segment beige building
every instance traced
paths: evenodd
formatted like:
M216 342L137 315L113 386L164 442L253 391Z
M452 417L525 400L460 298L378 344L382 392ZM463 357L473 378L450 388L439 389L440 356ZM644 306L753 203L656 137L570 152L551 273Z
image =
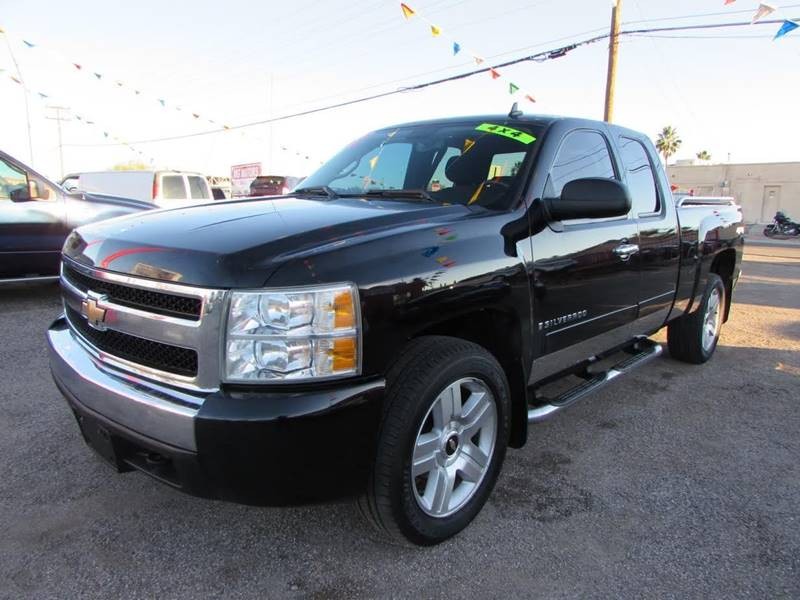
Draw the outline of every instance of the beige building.
M734 196L743 209L744 218L747 223L762 223L771 222L776 211L781 210L796 221L800 220L800 162L733 164L704 164L700 163L690 164L679 161L674 165L670 165L667 170L670 181L677 193L692 193L697 196Z

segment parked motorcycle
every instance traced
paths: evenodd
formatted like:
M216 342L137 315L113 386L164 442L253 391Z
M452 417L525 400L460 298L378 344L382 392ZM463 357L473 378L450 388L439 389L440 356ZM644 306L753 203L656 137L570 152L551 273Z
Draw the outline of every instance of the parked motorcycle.
M800 224L792 221L782 212L778 211L775 216L773 223L767 226L764 230L764 235L768 237L787 236L796 236L800 235Z

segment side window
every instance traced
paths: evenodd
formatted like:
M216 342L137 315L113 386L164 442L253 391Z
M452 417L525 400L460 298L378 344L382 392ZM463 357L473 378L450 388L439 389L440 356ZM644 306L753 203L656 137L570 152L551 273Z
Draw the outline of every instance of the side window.
M627 137L620 137L621 158L626 172L626 177L633 204L633 214L637 215L658 212L659 206L655 176L645 148L641 142Z
M206 180L199 176L190 176L187 176L189 186L192 199L209 199L208 186Z
M597 131L581 130L569 133L561 146L549 174L547 195L553 198L559 197L565 185L573 180L587 178L603 178L614 179L616 175L605 137Z
M412 149L412 145L408 143L387 143L364 154L357 165L351 169L345 170L346 174L330 182L330 186L338 190L356 193L374 188L385 189L403 189Z
M33 176L29 179L34 185L31 186L31 190L33 194L33 200L55 201L59 198L52 186L51 186L42 179L38 177Z
M185 190L184 179L182 175L164 175L162 178L162 195L164 199L185 199L188 197Z
M25 189L28 184L26 174L22 171L18 170L4 161L0 160L0 200L10 200L12 192L21 189Z

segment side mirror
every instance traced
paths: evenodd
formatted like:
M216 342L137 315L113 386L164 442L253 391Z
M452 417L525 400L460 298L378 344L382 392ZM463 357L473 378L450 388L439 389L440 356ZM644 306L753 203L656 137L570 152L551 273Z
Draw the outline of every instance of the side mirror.
M631 209L631 199L626 185L615 180L600 178L586 178L571 181L565 185L560 198L556 199L549 199L545 201L548 212L551 218L558 221L589 218L603 218L625 216Z
M10 200L13 202L24 202L31 201L32 197L28 186L27 186L12 190L10 193Z

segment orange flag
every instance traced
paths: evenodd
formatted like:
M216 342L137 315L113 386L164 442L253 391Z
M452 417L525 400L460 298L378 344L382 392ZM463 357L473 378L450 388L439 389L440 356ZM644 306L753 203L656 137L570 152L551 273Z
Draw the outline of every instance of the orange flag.
M413 10L407 5L405 3L401 3L401 9L403 13L403 16L407 19L409 19L415 15L415 11Z
M535 98L528 94L525 95L525 99L526 99L532 103L536 103L536 102Z
M497 79L501 76L499 72L497 72L494 68L490 68L489 71L493 79Z

